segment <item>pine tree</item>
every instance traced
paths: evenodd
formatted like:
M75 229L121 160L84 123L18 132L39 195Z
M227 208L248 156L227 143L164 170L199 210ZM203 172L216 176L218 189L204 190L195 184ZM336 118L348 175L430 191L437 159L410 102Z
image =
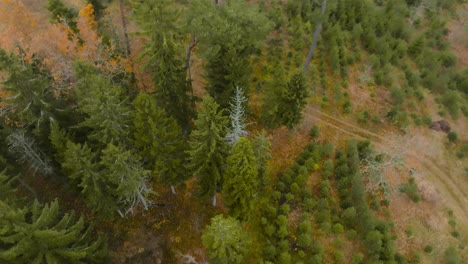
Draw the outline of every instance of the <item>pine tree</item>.
M2 201L0 201L0 240L0 262L8 264L9 263L101 263L105 260L107 253L106 247L102 239L92 240L91 234L93 230L85 225L83 218L75 219L73 212L62 215L59 212L59 208L57 200L42 207L36 200L31 208L18 209Z
M131 116L131 110L125 97L122 87L113 84L110 79L99 73L97 69L92 65L84 63L75 63L75 69L76 75L79 80L76 85L76 94L80 113L85 114L85 119L79 126L93 129L88 136L89 139L99 143L103 146L112 141L119 142L125 139L129 129L129 120Z
M171 190L175 193L174 186L183 182L187 176L184 164L187 157L185 151L186 147L184 138L181 130L175 119L167 115L163 109L158 109L154 100L147 94L140 93L133 103L135 110L133 120L133 136L135 145L139 151L140 156L143 157L148 166L161 182L171 185Z
M205 248L207 248L210 263L217 264L231 264L244 263L244 257L248 250L250 244L246 236L246 235L238 221L230 217L224 218L223 215L217 215L211 219L211 223L202 235L202 242Z
M257 165L257 161L251 144L248 139L241 137L231 150L231 153L227 159L227 166L223 186L223 192L224 202L230 210L230 214L234 217L240 219L247 219L253 207L255 201L255 197L259 183Z
M184 132L190 132L191 120L195 113L194 108L194 100L192 92L191 82L186 80L186 70L184 65L183 52L180 43L184 38L176 27L180 16L180 12L171 0L153 1L138 1L133 2L133 10L135 14L135 20L139 25L141 29L140 34L149 38L149 41L145 43L145 49L141 57L146 63L145 67L146 71L150 72L155 86L156 99L159 105L161 105L168 114L176 119Z
M248 131L246 130L246 126L245 122L246 118L244 109L247 103L247 99L244 95L243 89L237 86L234 95L230 104L230 114L231 128L229 132L226 136L226 139L230 145L234 145L240 138L248 135Z
M188 167L197 178L201 196L214 196L213 205L216 205L215 194L222 185L222 178L228 146L224 139L228 120L219 109L219 105L215 102L213 98L208 95L203 99L199 113L195 122L196 128L191 133L189 141L189 149L188 154L190 154Z

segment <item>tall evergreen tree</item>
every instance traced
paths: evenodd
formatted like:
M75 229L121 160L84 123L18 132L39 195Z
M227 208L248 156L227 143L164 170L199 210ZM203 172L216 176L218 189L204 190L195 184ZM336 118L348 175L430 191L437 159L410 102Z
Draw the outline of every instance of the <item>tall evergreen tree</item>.
M233 146L231 153L227 159L227 166L223 186L223 192L224 202L230 210L230 214L234 217L240 219L247 219L253 207L255 201L255 197L259 183L257 165L257 161L251 144L249 140L243 137Z
M57 200L42 207L36 200L31 208L18 209L0 200L0 245L0 262L8 264L21 263L103 263L107 254L107 249L102 239L92 240L92 229L85 225L83 218L75 219L73 212L62 215L59 212L59 208Z
M2 90L10 96L0 98L1 107L0 108L0 117L4 118L8 124L22 127L31 126L36 129L43 123L47 121L54 113L57 107L57 102L54 98L50 74L42 66L40 61L34 56L28 61L23 55L19 56L7 52L0 48L0 72L5 72L7 77L2 81Z
M133 10L135 14L135 20L139 25L141 29L140 34L149 38L149 41L145 43L145 49L141 56L146 63L145 70L151 73L155 89L156 98L158 102L170 116L174 117L185 132L190 132L191 120L195 113L194 108L194 99L192 91L191 82L186 80L186 71L183 56L183 52L180 43L184 38L177 27L180 12L172 0L150 1L145 1L139 0L133 2Z
M190 28L199 40L203 56L207 60L206 69L206 76L208 83L207 89L209 93L223 109L229 108L229 102L234 93L236 86L242 87L247 94L248 88L249 76L251 72L250 61L250 57L260 45L272 27L272 23L267 19L264 13L257 11L255 6L248 4L243 1L227 1L222 5L214 5L207 1L193 1L189 20Z
M217 215L211 219L211 223L202 235L202 243L208 251L208 255L210 263L217 264L235 264L246 263L244 258L248 250L250 244L245 233L237 220L230 217L224 218L223 215Z
M167 115L164 110L156 107L156 104L152 97L144 93L140 93L133 103L135 108L133 120L133 136L135 145L138 149L140 155L148 166L157 177L159 181L171 185L172 192L175 193L174 186L183 182L187 175L184 165L187 156L185 152L186 148L184 137L180 128L175 119Z
M68 140L62 165L64 172L68 174L70 178L76 181L82 192L89 207L95 211L99 211L111 216L113 212L117 210L121 213L120 209L125 209L125 213L132 211L135 207L141 204L145 209L150 205L146 198L150 191L146 184L146 180L148 176L148 171L144 170L136 157L129 151L120 146L109 143L106 148L102 150L102 154L99 161L97 161L97 155L86 145L75 144Z
M146 182L148 178L149 171L145 170L138 158L129 151L124 149L122 146L116 146L111 143L102 151L102 155L99 164L103 168L100 175L105 181L106 192L116 200L119 207L125 209L125 213L132 212L134 208L140 205L146 210L151 205L147 198L151 191Z
M207 95L202 101L200 110L197 118L195 122L196 128L192 132L190 136L189 143L190 147L188 153L190 155L188 167L197 178L201 196L213 196L213 205L216 205L216 193L222 185L222 178L225 161L227 154L228 146L224 139L228 120L219 109L219 105L214 100L211 96Z
M131 114L131 110L123 91L122 87L112 83L110 79L99 73L97 68L89 64L83 63L75 63L75 69L76 75L79 80L76 85L76 95L79 108L79 111L85 115L84 121L80 124L82 127L91 128L91 132L88 136L89 139L99 143L103 146L112 141L119 142L125 139L128 133Z
M299 123L302 117L302 111L306 103L306 99L308 95L306 84L305 76L300 72L293 74L287 84L285 84L284 80L280 79L283 71L279 69L280 74L275 81L265 97L263 108L267 111L264 117L264 122L272 126L284 125L291 129Z
M260 179L259 186L261 187L265 187L269 184L269 179L267 173L267 168L268 162L271 158L270 151L271 153L271 144L269 139L267 136L264 130L255 136L252 141L252 145L255 155L257 161L257 165L258 177Z
M100 177L99 168L95 161L97 156L87 145L76 144L70 141L67 141L65 151L63 154L62 168L65 174L75 182L81 190L81 192L85 199L88 206L94 210L102 212L109 215L113 213L117 208L116 201L109 195L105 191L106 186L104 177Z

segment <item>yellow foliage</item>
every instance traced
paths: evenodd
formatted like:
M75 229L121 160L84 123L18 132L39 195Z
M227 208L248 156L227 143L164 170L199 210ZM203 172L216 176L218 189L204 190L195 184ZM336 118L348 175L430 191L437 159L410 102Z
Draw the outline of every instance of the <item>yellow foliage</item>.
M94 13L94 9L92 4L87 4L85 7L80 10L79 14L80 18L84 18L86 23L91 29L96 30L97 28L97 23L95 19Z

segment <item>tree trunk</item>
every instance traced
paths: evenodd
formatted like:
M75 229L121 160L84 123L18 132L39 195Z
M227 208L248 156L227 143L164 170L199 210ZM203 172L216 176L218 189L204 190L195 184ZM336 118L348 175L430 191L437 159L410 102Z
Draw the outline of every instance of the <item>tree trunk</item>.
M309 49L309 52L304 65L304 72L307 72L311 61L313 57L314 51L316 47L318 40L318 38L321 32L322 26L323 21L320 21L316 28L314 32L312 43ZM321 11L322 17L325 13L327 0L323 0L321 6Z
M124 14L123 5L123 0L119 0L119 5L120 13L123 29L124 37L126 48L126 52L128 57L130 57L131 53L130 44L128 35L127 30L127 26Z
M215 206L217 205L217 199L216 194L215 194L212 199L212 205Z
M175 187L172 185L170 186L172 194L176 195L174 194L176 194Z
M187 82L188 80L191 84L192 79L191 78L191 72L190 67L191 53L193 49L197 44L198 42L194 36L192 34L190 43L187 49L185 62L185 66L187 71ZM193 90L192 92L192 97L193 95Z

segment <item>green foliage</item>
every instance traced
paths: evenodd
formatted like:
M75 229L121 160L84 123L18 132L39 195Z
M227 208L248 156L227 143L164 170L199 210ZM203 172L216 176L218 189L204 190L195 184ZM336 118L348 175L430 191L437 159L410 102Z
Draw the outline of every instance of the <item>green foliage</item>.
M311 129L309 133L309 136L313 139L314 139L318 137L320 133L320 130L318 126L316 125L314 125Z
M428 253L428 254L432 252L433 249L431 245L426 245L424 248L424 252Z
M269 178L266 173L268 161L271 159L270 151L271 153L271 143L264 129L261 133L259 133L253 138L252 143L253 150L257 161L257 166L258 176L260 180L260 187L266 187L269 182Z
M399 189L400 191L401 192L407 194L412 201L414 202L418 202L421 198L418 192L418 188L416 183L414 177L410 177L408 183L404 184L401 185Z
M462 263L462 259L458 252L457 251L453 246L449 246L444 252L444 258L445 264L458 264Z
M135 20L139 25L141 29L140 34L147 37L149 41L145 43L145 48L140 57L145 64L145 70L151 74L155 88L155 93L158 104L171 116L176 119L182 129L186 132L190 131L191 124L191 120L194 115L194 100L192 94L192 90L191 83L186 80L186 65L184 65L184 53L183 48L180 44L184 38L177 26L181 22L177 19L181 17L179 8L171 0L155 1L146 1L139 0L131 2L135 16Z
M190 154L188 168L197 178L201 196L213 196L222 185L222 176L224 173L225 160L228 152L228 146L224 139L228 122L228 118L223 115L223 111L219 110L219 106L211 96L206 96L203 100L195 123L196 127L191 133L189 141L189 149L187 153Z
M259 183L256 157L255 156L252 146L248 139L244 138L240 138L238 142L233 147L230 154L227 159L226 169L223 186L223 191L224 201L233 217L241 219L248 219L256 201L255 196Z
M0 201L4 201L7 202L11 200L15 200L15 196L14 195L16 191L16 190L13 186L13 181L16 179L13 177L9 177L6 173L6 169L2 170L4 171L0 171Z
M0 102L2 105L2 119L5 118L9 120L8 124L15 124L15 126L26 127L30 126L38 128L42 124L48 121L49 118L53 118L58 107L58 103L54 98L50 74L41 64L35 55L27 62L24 53L19 56L7 52L0 48L0 71L7 76L2 76L2 91L6 92L9 96L0 98Z
M217 264L244 263L244 258L248 250L250 243L245 233L237 220L230 217L225 218L221 215L217 215L212 218L210 223L202 235L202 241L203 245L207 250L210 263Z
M454 143L458 140L458 136L456 132L452 131L450 131L447 135L448 140L453 143Z
M0 262L6 263L104 263L107 253L106 247L102 239L93 240L91 235L93 231L90 227L86 227L83 218L75 219L74 213L60 214L57 200L42 207L36 200L31 208L17 209L0 200L0 224L2 228L0 231Z
M163 109L157 108L155 100L150 96L141 92L133 102L135 109L133 119L133 140L138 152L148 166L159 181L167 184L174 185L180 184L187 176L184 164L186 157L185 149L186 147L184 138L181 130L175 119L167 115Z
M64 160L62 164L65 173L78 184L84 196L89 207L106 215L110 215L121 207L127 207L126 210L131 210L141 202L145 208L148 206L145 198L149 191L145 184L145 181L148 175L148 171L144 170L136 157L129 151L120 146L116 146L110 143L102 151L101 161L96 161L96 154L86 145L75 144L68 140L66 146L66 150L64 154Z
M264 121L271 126L275 126L284 125L291 129L299 123L302 117L301 113L306 104L306 100L308 93L304 75L301 73L297 73L293 74L287 84L284 83L284 75L282 74L283 70L279 69L278 75L276 75L277 80L273 84L270 90L268 90L263 103L264 113Z
M249 5L243 1L227 1L221 6L212 4L208 1L192 1L189 22L190 28L199 40L203 57L207 60L206 69L206 76L208 83L208 92L222 108L228 108L230 99L234 94L234 90L236 86L247 88L251 70L249 58L260 45L272 27L272 23L268 20L262 12L258 12L253 5Z
M128 133L131 114L131 110L124 93L123 88L112 83L110 79L101 74L93 65L78 61L75 65L75 72L78 79L75 90L80 113L85 114L85 120L81 122L80 126L92 129L88 136L90 140L100 143L102 147L113 141L118 142L124 141Z
M63 23L68 26L74 31L72 32L78 33L77 22L77 20L78 12L74 9L66 6L62 0L48 0L47 8L51 13L51 17L50 17L52 21L60 23Z
M459 92L455 90L447 90L443 95L441 99L442 104L446 107L451 116L455 119L459 117L460 110L462 105L464 104L464 100Z

